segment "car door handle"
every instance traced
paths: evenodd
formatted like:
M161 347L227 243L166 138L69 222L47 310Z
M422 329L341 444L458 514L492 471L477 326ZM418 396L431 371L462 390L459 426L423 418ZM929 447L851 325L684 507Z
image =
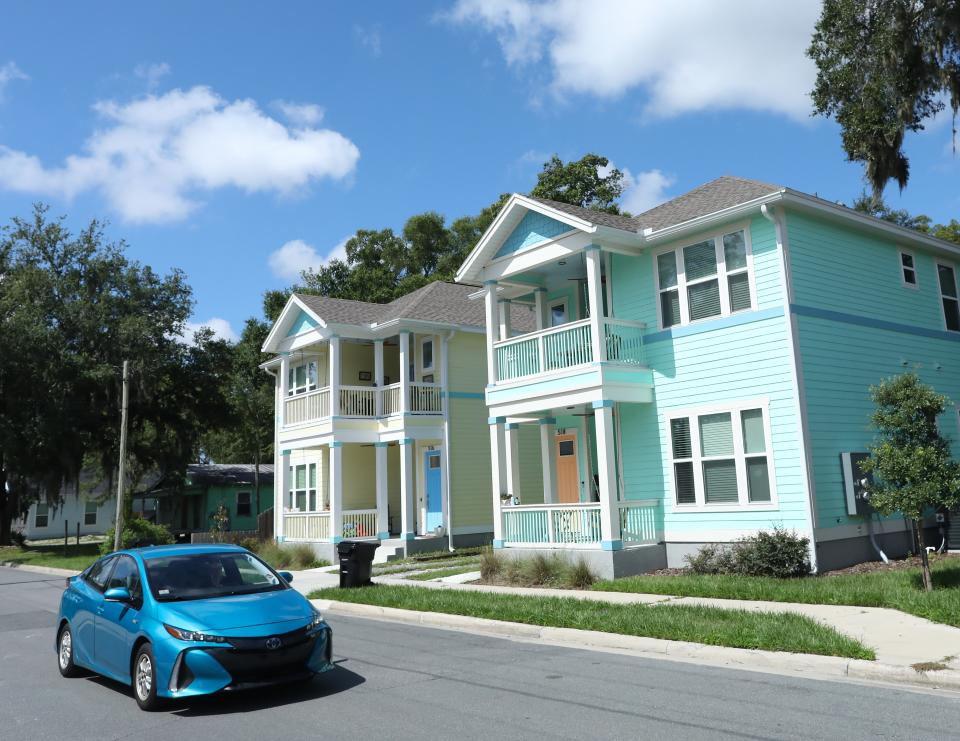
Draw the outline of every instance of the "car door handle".
M102 615L104 613L104 609L105 609L103 606L99 606L97 609L97 613L98 615Z

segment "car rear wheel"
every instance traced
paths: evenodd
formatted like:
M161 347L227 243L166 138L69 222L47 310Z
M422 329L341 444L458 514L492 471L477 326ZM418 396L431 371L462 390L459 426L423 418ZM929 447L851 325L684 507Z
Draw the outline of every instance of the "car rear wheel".
M58 667L62 676L68 678L77 676L79 672L74 662L74 650L72 636L72 632L69 625L65 625L61 630L58 640Z
M135 698L138 705L142 710L151 711L158 709L161 703L161 699L157 695L156 671L154 658L150 644L146 643L141 646L136 655L133 664L133 673L132 682Z

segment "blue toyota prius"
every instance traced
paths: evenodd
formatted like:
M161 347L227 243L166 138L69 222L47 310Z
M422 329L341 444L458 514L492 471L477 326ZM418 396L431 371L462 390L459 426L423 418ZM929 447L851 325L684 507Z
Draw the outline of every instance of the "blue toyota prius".
M248 550L233 545L177 545L124 550L103 557L78 576L69 578L61 600L56 641L59 670L64 677L75 676L80 666L132 686L137 703L144 710L156 709L164 698L179 698L281 682L303 680L331 668L331 629L306 598L289 586L292 575L274 570Z

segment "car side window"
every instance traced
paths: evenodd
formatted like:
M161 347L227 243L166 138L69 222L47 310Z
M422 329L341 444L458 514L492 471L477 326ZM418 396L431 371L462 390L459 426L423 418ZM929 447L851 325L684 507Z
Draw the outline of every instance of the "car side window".
M135 561L129 556L120 556L110 576L107 585L107 589L122 587L127 589L135 603L140 601L141 592L139 571Z
M85 579L88 583L99 591L103 591L112 566L116 558L115 556L108 556L94 563L87 571L84 576Z

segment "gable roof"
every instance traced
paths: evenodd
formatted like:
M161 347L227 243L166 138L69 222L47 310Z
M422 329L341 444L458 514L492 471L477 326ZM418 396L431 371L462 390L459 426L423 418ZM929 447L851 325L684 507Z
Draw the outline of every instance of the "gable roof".
M368 327L396 321L426 322L485 329L485 308L483 302L469 299L470 294L476 291L474 287L442 281L434 281L425 286L386 304L380 304L297 293L295 297L319 316L324 322ZM531 331L536 327L532 311L520 306L513 306L511 316L513 326L522 331Z
M608 213L552 200L534 197L530 196L530 199L554 209L581 219L592 224L619 229L626 231L637 231L637 223L632 217Z
M631 218L636 229L641 231L648 229L658 230L673 226L784 190L782 186L773 185L750 179L730 176L722 176Z

